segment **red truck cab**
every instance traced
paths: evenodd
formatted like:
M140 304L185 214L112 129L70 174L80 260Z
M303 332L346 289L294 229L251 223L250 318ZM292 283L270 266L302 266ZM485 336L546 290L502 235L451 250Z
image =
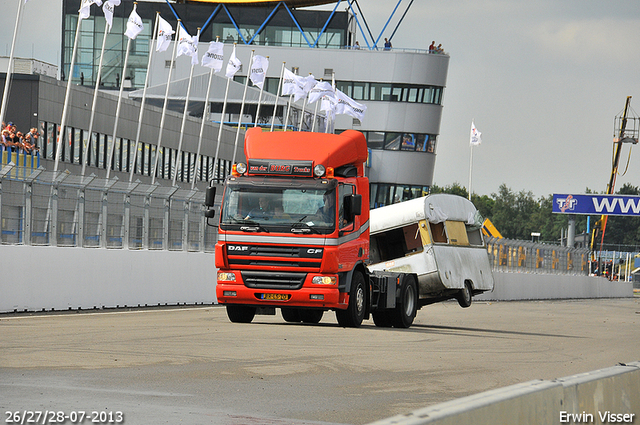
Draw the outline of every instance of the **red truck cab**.
M215 249L215 264L218 269L216 292L219 303L226 305L229 319L234 322L251 322L257 311L273 311L279 307L286 321L319 322L325 310L334 310L340 324L347 326L359 326L367 312L366 262L369 256L369 183L363 172L368 151L364 134L350 129L338 135L334 134L301 132L264 132L257 126L246 132L245 143L246 164L235 164L233 172L225 182L219 221L218 238Z

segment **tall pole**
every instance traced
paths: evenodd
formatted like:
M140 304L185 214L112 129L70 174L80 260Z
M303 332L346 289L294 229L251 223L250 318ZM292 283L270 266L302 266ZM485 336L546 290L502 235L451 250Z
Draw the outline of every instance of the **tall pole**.
M119 95L116 110L111 147L109 151L108 163L106 165L107 172L106 175L106 179L110 179L110 172L112 167L113 161L114 152L116 143L117 131L121 106L121 102L123 91L128 59L130 50L131 38L128 38L122 74L120 81Z
M152 184L154 184L156 180L157 169L158 163L158 159L160 155L160 151L161 145L166 112L168 104L168 98L173 67L178 43L177 36L175 41L174 39L174 44L168 76L163 107L162 115L160 125L158 140L154 164L152 171ZM181 20L178 20L177 25L178 29L181 24ZM137 155L137 151L133 154Z
M188 113L188 107L191 89L191 85L192 81L195 64L192 61L186 96L185 103L182 120L178 147L176 160L182 164L181 171L184 175L184 161L180 160L181 155L182 143L183 143L186 120ZM177 178L178 170L178 164L176 163L175 171L173 178L173 185L175 186ZM198 28L196 38L199 39L200 33L200 28ZM198 55L197 54L197 49L194 54ZM190 163L189 165L189 173L190 171Z
M132 182L135 168L142 124L148 84L154 48L153 47L153 34L156 34L156 47L158 44L158 29L160 12L156 12L156 18L152 35L149 56L147 69L141 102L138 120L135 143L132 158L130 162L130 177L129 181ZM159 154L156 150L156 156Z
M19 26L20 18L22 8L23 0L18 0L18 9L16 18L14 32L10 52L10 54L6 76L2 102L0 109L0 125L4 122L6 111L6 107L8 99L9 93L10 81L13 69L13 65L15 45L18 30Z
M246 78L241 107L239 115L238 124L236 135L232 160L232 164L235 163L235 159L236 157L239 139L239 136L241 128L242 116L243 115L246 96L248 85L249 80L249 76L253 60L254 54L254 50L252 50L249 62L249 71Z
M221 139L223 127L227 101L229 89L231 78L227 77L227 81L226 86L225 93L219 126L215 156L214 157L214 173L216 177L219 175L218 158L219 160L219 151L221 143Z
M284 72L286 62L283 62L282 65L281 71L280 78L277 91L276 93L276 97L274 103L274 109L273 114L270 131L273 133L276 116L277 107L281 89Z
M472 174L473 154L473 150L474 146L470 144L470 157L469 176L469 186L468 199L471 200L472 184Z
M71 82L77 51L77 47L79 36L82 20L78 14L78 20L72 53L72 56L70 64L69 73L67 77L67 84L60 129L56 143L56 147L54 167L54 172L55 174L58 170L61 153L61 142L63 142L68 114L70 96Z
M264 80L260 88L259 98L257 106L256 115L254 126L255 127L257 126L258 122L259 115L264 86L265 81ZM268 62L269 56L266 57L266 58ZM266 72L265 74L265 80L266 80Z

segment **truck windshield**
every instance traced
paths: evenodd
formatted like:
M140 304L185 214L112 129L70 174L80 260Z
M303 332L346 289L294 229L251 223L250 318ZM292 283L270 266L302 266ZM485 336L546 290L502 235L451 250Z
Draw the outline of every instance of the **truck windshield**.
M335 228L336 213L335 204L336 195L335 189L327 190L312 188L284 188L245 186L226 186L220 224L223 229L236 230L291 232L330 234Z

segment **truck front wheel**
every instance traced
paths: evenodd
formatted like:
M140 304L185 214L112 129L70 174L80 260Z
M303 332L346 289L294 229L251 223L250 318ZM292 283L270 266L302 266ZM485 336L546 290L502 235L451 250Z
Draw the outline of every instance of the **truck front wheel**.
M415 318L417 309L417 286L413 277L408 277L402 286L399 299L395 309L389 313L393 326L397 328L409 328L412 324Z
M243 306L231 305L227 305L226 308L228 317L231 322L236 323L250 323L253 319L255 317L256 309L255 307Z
M365 315L366 299L365 279L361 272L356 271L353 276L349 299L349 304L346 310L336 310L336 317L339 325L343 327L360 327Z

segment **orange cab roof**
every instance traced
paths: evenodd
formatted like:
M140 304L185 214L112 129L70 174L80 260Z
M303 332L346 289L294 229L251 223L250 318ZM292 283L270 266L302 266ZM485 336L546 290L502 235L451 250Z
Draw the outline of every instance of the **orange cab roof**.
M334 134L292 131L284 132L265 132L259 127L255 127L248 130L245 137L245 155L247 159L262 159L308 161L328 167L336 168L343 165L350 165L361 166L366 161L368 153L366 139L362 133L354 130L347 130L338 135Z

